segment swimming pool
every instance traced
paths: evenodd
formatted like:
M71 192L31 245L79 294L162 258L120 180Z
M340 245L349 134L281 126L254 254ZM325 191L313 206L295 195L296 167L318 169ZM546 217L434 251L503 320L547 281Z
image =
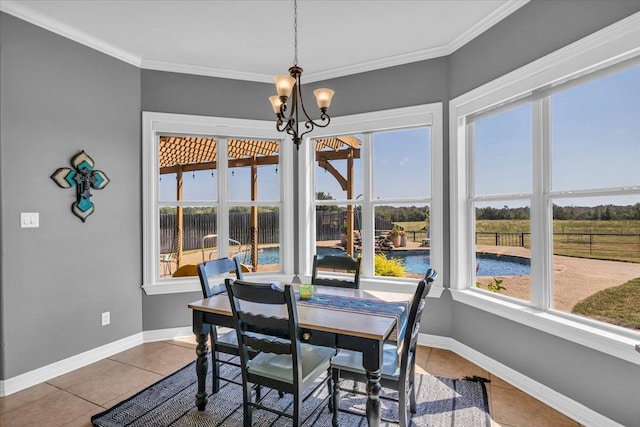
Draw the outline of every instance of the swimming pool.
M530 260L526 258L505 255L487 254L476 253L477 272L476 276L509 276L530 275ZM401 259L408 273L424 274L430 266L430 255L428 250L408 250L406 251L394 251L384 252L388 259ZM275 264L279 262L279 247L260 249L258 256L258 265ZM344 253L341 249L335 248L317 247L316 249L318 256L323 256L329 254L340 254Z

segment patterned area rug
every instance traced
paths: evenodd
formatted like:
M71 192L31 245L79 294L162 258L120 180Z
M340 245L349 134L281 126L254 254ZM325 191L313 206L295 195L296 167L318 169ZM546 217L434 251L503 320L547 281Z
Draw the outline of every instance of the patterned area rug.
M243 426L241 386L221 381L221 390L214 396L210 396L205 411L200 412L195 407L196 384L195 361L147 388L136 395L99 414L92 417L93 425L103 427L129 426L160 427ZM475 427L490 426L488 403L484 380L479 378L458 380L418 374L416 380L418 405L416 414L411 414L411 426L430 427ZM331 427L331 415L325 404L313 410L327 395L327 386L322 386L304 402L306 420L303 426ZM253 426L291 426L291 420L264 411L254 410ZM343 391L339 407L364 413L366 397ZM290 412L292 408L292 400L289 394L279 399L277 392L271 390L266 398L272 407ZM339 412L339 426L367 426L365 416ZM396 419L398 407L395 402L381 400L383 418ZM226 375L235 374L231 369L235 369L241 381L239 370L223 364ZM348 390L352 387L352 382L342 381L341 385ZM210 392L211 380L208 373L206 391ZM394 392L383 390L383 395L393 396ZM395 425L383 422L383 426ZM262 389L265 394L268 389Z

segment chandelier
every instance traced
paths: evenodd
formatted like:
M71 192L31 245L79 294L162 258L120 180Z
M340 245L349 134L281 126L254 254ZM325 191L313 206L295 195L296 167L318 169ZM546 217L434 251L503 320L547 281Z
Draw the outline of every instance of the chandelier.
M298 64L297 39L297 0L294 0L294 59L293 66L289 68L289 75L278 75L274 77L277 95L269 97L273 110L277 117L276 128L279 132L285 132L292 136L298 151L303 136L310 132L316 127L326 127L330 122L330 117L327 112L335 91L325 88L320 88L313 91L321 114L319 120L315 121L311 119L305 109L302 97L302 88L301 77L303 70ZM301 118L304 122L304 131L300 134L299 127Z

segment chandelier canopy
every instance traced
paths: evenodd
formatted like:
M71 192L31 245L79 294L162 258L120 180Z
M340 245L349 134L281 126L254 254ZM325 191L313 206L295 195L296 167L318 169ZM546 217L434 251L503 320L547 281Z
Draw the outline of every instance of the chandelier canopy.
M289 75L278 75L274 77L277 95L269 97L274 112L277 118L276 129L281 132L285 132L291 135L298 151L303 136L310 132L316 127L326 127L330 122L330 117L327 112L334 94L333 90L325 88L320 88L313 91L321 115L317 122L312 120L305 109L302 97L302 88L301 77L303 70L298 64L297 39L297 0L294 0L294 59L293 66L289 68ZM300 120L304 120L304 130L301 134L299 128Z

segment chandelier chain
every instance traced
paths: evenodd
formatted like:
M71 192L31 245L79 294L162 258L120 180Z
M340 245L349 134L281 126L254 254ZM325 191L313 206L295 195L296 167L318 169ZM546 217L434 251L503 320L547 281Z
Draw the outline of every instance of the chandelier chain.
M297 67L298 61L298 53L297 38L298 40L297 33L298 33L297 26L297 0L294 0L294 61L293 65Z

